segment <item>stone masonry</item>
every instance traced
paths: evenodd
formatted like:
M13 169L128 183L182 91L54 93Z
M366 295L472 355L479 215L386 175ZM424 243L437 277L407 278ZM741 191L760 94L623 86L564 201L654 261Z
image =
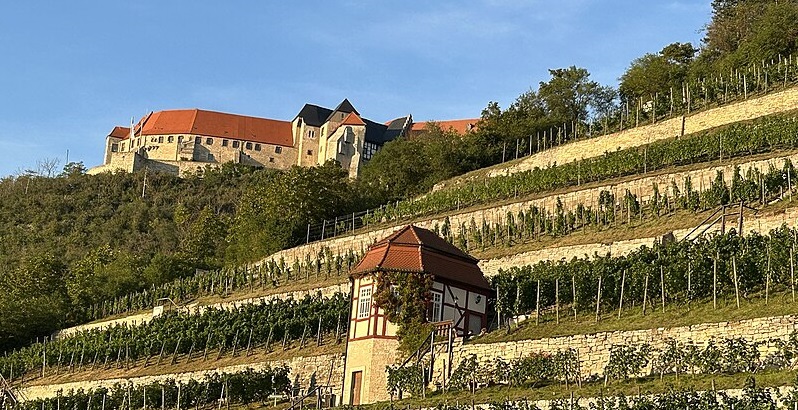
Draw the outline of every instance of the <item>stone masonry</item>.
M798 315L759 318L732 322L706 323L682 327L649 329L629 331L601 332L599 333L485 344L475 343L454 345L452 356L452 370L456 368L461 361L473 354L482 365L487 365L499 357L506 361L525 357L533 353L553 353L570 348L577 351L583 379L592 375L601 375L609 359L609 353L612 345L638 345L646 343L655 349L662 348L668 338L683 343L691 342L700 347L705 347L711 339L719 340L727 338L743 338L751 342L767 342L772 339L787 339L798 327ZM444 355L436 361L436 379L442 380L441 369L445 369ZM761 348L764 354L774 347L766 345Z

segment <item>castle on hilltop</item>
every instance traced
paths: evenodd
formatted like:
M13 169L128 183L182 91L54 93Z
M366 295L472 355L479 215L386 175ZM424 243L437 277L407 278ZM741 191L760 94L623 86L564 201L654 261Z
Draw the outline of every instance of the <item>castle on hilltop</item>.
M330 109L307 103L291 121L277 120L195 109L158 111L148 114L131 127L116 126L107 137L103 164L89 170L90 174L120 170L130 172L149 169L180 175L229 162L278 169L287 169L294 165L303 166L321 165L330 160L336 161L354 178L358 177L361 168L385 143L401 136L419 135L426 123L413 123L411 114L383 123L378 123L362 117L347 98L336 107ZM462 133L470 131L478 119L439 122L442 127Z

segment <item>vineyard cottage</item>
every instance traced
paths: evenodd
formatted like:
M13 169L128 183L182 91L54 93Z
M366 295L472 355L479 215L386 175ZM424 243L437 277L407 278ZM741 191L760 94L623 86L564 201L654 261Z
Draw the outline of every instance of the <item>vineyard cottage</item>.
M430 299L427 308L427 320L434 323L445 322L459 335L477 334L487 326L487 298L492 292L488 282L477 265L478 260L468 255L429 230L409 225L373 245L359 263L350 273L352 304L344 375L343 398L342 403L354 405L370 403L389 399L387 388L386 366L393 364L399 359L397 333L397 325L388 320L384 309L376 305L374 298L378 291L378 275L394 272L419 274L431 277Z

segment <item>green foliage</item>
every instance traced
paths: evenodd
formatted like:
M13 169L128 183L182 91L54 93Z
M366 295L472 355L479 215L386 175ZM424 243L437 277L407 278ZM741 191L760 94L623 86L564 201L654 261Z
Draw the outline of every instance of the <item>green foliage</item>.
M397 325L397 335L399 339L399 350L406 355L414 353L430 335L432 327L428 320L427 311L431 297L430 291L433 284L433 279L432 275L410 272L378 272L376 276L376 289L374 293L374 304L385 311L387 320Z
M428 124L421 135L411 138L400 138L385 144L364 167L357 182L358 189L373 202L381 203L424 193L439 181L491 164L492 160L490 152L495 149L488 146L480 134L468 133L461 135L450 129L444 130L434 122Z
M234 264L249 262L304 240L308 224L318 222L350 211L355 204L356 197L346 171L331 161L322 166L316 167L293 167L288 171L274 174L269 183L256 186L244 193L239 204L239 209L235 216L227 240L231 243L227 249L227 261Z
M419 396L424 388L422 370L416 366L407 366L403 367L395 366L386 366L387 378L387 388L391 398L396 397L401 399L403 392L407 392L415 396Z
M635 346L621 345L613 345L610 350L609 360L604 369L604 376L611 380L623 380L632 377L640 376L643 370L649 363L651 359L651 347L647 343Z

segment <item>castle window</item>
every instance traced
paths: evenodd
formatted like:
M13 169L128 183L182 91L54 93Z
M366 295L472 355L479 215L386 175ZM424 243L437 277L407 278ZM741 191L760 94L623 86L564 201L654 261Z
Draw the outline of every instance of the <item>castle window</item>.
M307 155L312 155L313 153L313 151L311 150L307 150Z
M368 142L364 142L363 148L363 152L362 156L364 160L370 160L378 150L379 147L376 144Z
M121 150L124 151L125 151L126 147L126 143L123 142L121 145Z
M245 148L248 150L251 150L252 148L252 143L250 142L246 142Z
M360 288L360 293L358 301L358 319L369 318L371 311L371 303L372 287Z
M223 139L222 141L222 145L223 147L227 147L228 145L228 141L227 139Z
M173 143L174 139L174 137L170 135L169 137L168 135L168 140L167 138L168 143Z
M276 154L280 154L282 151L282 147L280 146L275 146L275 152Z
M201 144L201 137L197 136L195 138L195 143L200 144Z
M308 130L307 133L307 137L311 139L315 138L315 130Z
M272 157L270 157L269 160L270 163L273 163L274 162L274 158Z
M159 136L158 139L157 143L158 142L159 143L163 143L163 136Z
M238 142L240 141L233 141L232 143L232 147L235 148L239 148L240 143Z
M212 153L208 153L207 156L207 160L210 161L214 161L214 155Z
M157 141L156 137L151 137L150 141L151 143L155 143Z
M117 143L112 143L111 148L111 152L118 152L118 149L119 147Z
M300 117L299 116L297 123L297 127L301 127L303 123L303 119Z
M261 145L256 143L254 147L255 151L261 151Z
M183 136L178 136L178 143L182 143L183 139Z
M207 138L206 140L206 144L208 145L212 145L213 143L213 139L211 138Z

